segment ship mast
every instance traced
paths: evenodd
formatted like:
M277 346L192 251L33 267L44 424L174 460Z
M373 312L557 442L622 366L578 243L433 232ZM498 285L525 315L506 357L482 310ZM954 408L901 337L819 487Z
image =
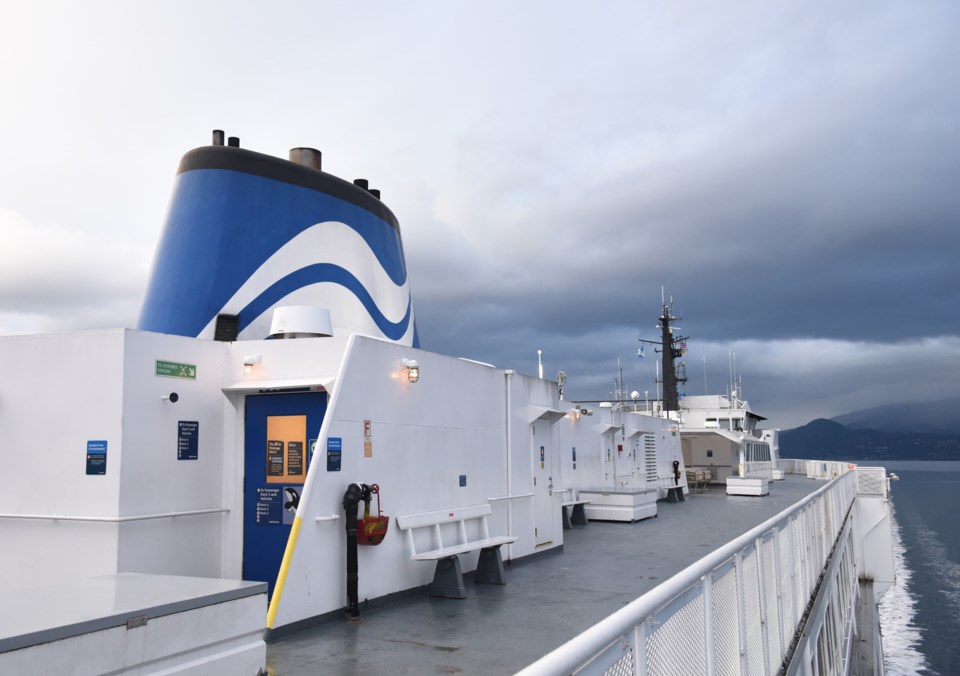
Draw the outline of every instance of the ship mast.
M663 395L662 407L664 411L676 411L680 409L679 402L678 384L687 382L685 365L680 359L686 351L686 336L674 335L674 328L672 324L679 319L673 315L673 302L671 297L669 304L662 298L661 314L658 320L658 325L661 331L660 341L639 340L640 342L660 345L657 350L662 356L662 373Z

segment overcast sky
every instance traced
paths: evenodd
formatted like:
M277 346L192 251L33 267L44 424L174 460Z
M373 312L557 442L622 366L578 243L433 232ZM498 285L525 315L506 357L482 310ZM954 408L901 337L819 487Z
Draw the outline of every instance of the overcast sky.
M568 395L589 399L610 397L619 356L628 389L655 392L653 359L637 360L637 338L654 338L662 285L674 299L689 340L687 393L724 392L732 351L751 406L782 428L898 400L920 401L960 395L960 4L953 2L473 2L331 3L307 2L57 2L0 0L0 335L134 325L179 159L188 149L208 143L214 127L240 137L242 146L284 158L290 146L313 146L324 152L324 169L346 179L368 177L400 220L423 347L535 374L540 348L547 376L566 371Z

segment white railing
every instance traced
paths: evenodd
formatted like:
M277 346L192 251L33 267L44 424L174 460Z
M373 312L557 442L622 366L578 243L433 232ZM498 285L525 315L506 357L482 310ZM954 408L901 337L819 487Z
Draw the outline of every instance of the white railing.
M209 508L209 509L169 512L150 514L115 517L89 516L65 515L6 513L0 514L0 519L46 520L51 521L67 521L113 523L124 523L138 521L170 518L221 513L228 513L230 508Z
M546 674L636 674L654 676L661 674L763 674L779 672L795 649L795 638L817 593L822 573L829 565L848 565L849 515L857 490L856 476L845 472L818 491L697 562L520 672L526 676ZM804 659L813 659L827 654L805 647ZM835 564L831 555L842 544L842 564ZM836 625L821 620L818 630ZM837 646L850 645L846 636ZM839 626L846 626L846 613Z
M847 462L798 459L782 459L778 460L779 468L788 474L797 474L817 479L831 479L857 468L855 464Z
M818 591L810 602L810 608L798 630L798 638L795 653L784 673L790 676L824 676L849 673L856 628L855 619L858 595L858 575L854 561L853 530L851 523L847 520L826 567ZM877 673L876 669L868 669L862 673Z
M750 461L744 463L744 470L743 477L749 477L770 478L772 474L773 465L772 461Z

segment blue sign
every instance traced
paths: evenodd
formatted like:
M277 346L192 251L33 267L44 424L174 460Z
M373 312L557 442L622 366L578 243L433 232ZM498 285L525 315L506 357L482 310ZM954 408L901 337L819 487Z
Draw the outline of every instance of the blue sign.
M268 487L264 486L256 488L256 496L255 517L257 525L280 525L283 521L283 503L282 499L281 488L277 487Z
M327 471L330 472L335 471L337 472L341 471L342 442L342 438L327 438Z
M88 440L86 447L86 475L106 475L106 464L107 440Z
M198 429L199 425L198 421L178 421L178 445L177 456L178 460L194 460L198 459Z

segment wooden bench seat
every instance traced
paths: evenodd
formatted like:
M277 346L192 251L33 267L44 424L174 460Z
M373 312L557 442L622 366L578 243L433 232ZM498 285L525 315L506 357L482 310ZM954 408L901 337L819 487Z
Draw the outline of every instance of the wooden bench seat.
M437 561L434 579L430 587L430 595L448 598L466 598L466 592L458 555L480 550L480 555L475 575L475 583L505 584L500 546L518 541L517 536L490 536L487 518L492 512L491 505L487 504L469 506L416 514L401 515L396 518L397 525L406 535L411 559L420 561L429 560ZM427 528L431 533L431 545L429 549L418 551L414 531ZM454 535L447 533L445 543L442 525L456 524ZM473 529L468 530L467 522L472 522ZM479 536L471 535L470 530L479 532Z

